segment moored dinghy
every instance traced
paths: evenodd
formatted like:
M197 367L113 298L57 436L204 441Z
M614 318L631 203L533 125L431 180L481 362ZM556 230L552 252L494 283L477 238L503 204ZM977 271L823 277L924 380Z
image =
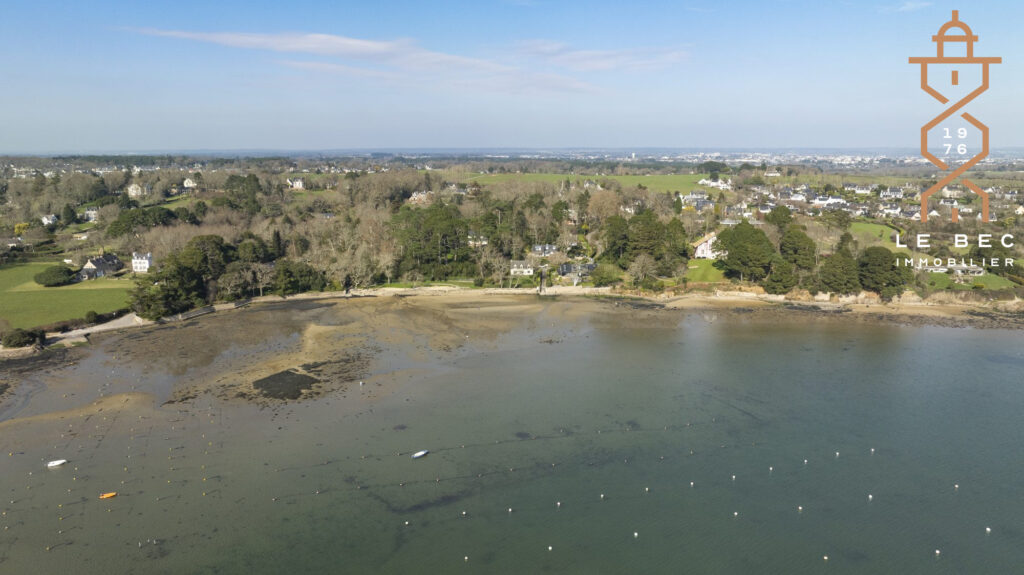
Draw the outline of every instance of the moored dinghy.
M66 459L57 459L47 463L47 467L51 469L56 468L62 466L68 462Z
M422 450L413 454L412 457L413 459L417 459L421 458L425 456L429 453L429 450Z

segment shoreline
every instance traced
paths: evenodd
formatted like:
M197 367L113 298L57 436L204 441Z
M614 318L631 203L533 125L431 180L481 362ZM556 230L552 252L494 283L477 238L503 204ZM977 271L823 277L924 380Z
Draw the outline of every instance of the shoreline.
M173 381L159 378L144 391L131 381L122 382L118 392L147 392L159 405L174 405L208 395L227 404L249 404L270 409L340 391L343 398L354 382L367 381L372 387L356 393L376 396L378 377L392 377L419 369L416 364L458 352L468 340L475 345L492 346L506 333L522 328L532 332L581 321L608 329L676 326L693 317L751 324L888 325L893 326L1024 330L1024 314L983 307L922 302L885 304L796 301L745 292L691 293L678 296L640 294L592 288L552 289L541 297L532 289L474 289L435 286L431 287L299 294L291 297L270 296L205 308L200 313L158 322L139 320L132 314L106 324L54 336L47 347L18 351L17 357L0 360L5 369L0 378L0 420L20 418L24 382L32 373L58 373L89 355L82 343L103 347L122 338L133 343L112 353L112 360L138 364L163 363L163 372L181 374L195 370L188 378ZM76 380L46 401L43 413L97 399L111 392L105 382L97 388ZM202 371L219 359L228 339L247 351L227 360L230 368ZM383 349L402 350L406 359L388 359L387 375L371 367ZM336 308L334 319L319 325L315 309ZM257 382L282 386L281 398L262 392ZM291 343L260 349L265 337ZM562 336L547 334L541 343L557 343ZM231 338L219 337L226 329L232 333ZM339 357L335 349L347 350Z
M874 298L857 297L841 298L839 302L813 299L794 299L737 290L708 292L692 292L680 295L654 294L617 290L608 287L552 286L539 295L536 288L469 288L454 286L426 286L409 288L378 288L356 289L346 292L310 292L288 296L266 295L239 302L216 304L207 308L205 313L186 312L181 318L163 318L157 321L146 320L132 313L106 323L62 333L48 333L45 348L32 347L7 349L0 346L0 362L32 357L58 346L65 348L88 343L90 335L171 323L197 318L203 315L240 309L255 305L299 301L340 300L356 298L435 297L457 300L486 300L495 296L556 298L563 297L649 302L650 307L671 310L709 311L751 308L760 311L771 310L775 313L809 314L909 325L990 329L1024 329L1024 301L1018 300L982 305L960 302L916 300L884 303ZM1007 307L1021 308L1010 312L999 307Z

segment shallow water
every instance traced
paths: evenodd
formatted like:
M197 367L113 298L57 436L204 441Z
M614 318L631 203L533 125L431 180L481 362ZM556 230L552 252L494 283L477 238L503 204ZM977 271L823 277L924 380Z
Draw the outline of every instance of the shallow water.
M363 387L356 382L317 399L270 408L221 400L210 395L142 414L116 409L39 425L33 441L2 435L3 462L0 572L159 573L266 573L293 572L398 573L820 573L1013 573L1024 564L1022 386L1024 359L1019 332L853 324L839 321L771 322L735 315L710 317L694 314L671 321L625 321L599 315L548 322L542 314L496 339L442 352L409 352L409 346L384 345ZM113 337L95 345L77 365L36 378L51 396L66 385L82 400L151 385L163 400L176 380L206 378L247 358L296 348L296 324L335 325L337 310L328 306L297 313L284 307L238 315L272 326L277 313L287 325L256 340L232 341L184 366L170 359L124 364L112 356L130 357L139 334ZM56 400L31 397L19 416L46 412ZM61 456L72 461L64 468L48 472L44 461ZM178 329L214 330L221 318ZM119 497L101 502L96 495L114 489ZM429 456L413 461L410 453L430 448Z

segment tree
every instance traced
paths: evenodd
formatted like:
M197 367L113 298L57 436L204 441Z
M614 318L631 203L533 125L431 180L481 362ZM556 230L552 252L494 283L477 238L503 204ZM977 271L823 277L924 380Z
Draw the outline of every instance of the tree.
M629 219L629 229L628 252L632 260L640 254L647 254L655 261L660 260L664 254L665 236L664 226L658 219L653 211L645 210Z
M822 218L828 228L834 227L841 230L847 230L852 223L852 217L850 213L842 210L829 210L824 213Z
M840 237L839 242L836 248L836 252L843 252L852 257L852 254L855 247L855 241L853 236L848 232L844 232Z
M691 255L691 247L688 241L686 231L682 222L676 218L672 218L665 226L665 248L668 254L676 256L679 258L688 259Z
M286 246L279 229L275 229L272 234L270 250L272 257L275 259L282 257L285 255Z
M605 248L603 257L618 264L621 268L625 268L626 256L628 252L629 244L629 236L630 226L626 219L621 216L616 214L611 216L606 219L604 227L604 234Z
M557 223L560 224L566 220L569 207L568 203L563 200L561 200L553 204L551 212L552 220Z
M65 226L73 224L77 222L77 215L73 207L69 204L65 204L61 212L61 221Z
M773 259L771 268L771 272L764 282L763 286L766 292L770 294L784 294L789 292L797 283L797 278L793 264L780 256Z
M74 278L74 272L66 266L62 265L56 265L47 268L34 276L35 282L46 287L54 287L70 284Z
M600 287L607 286L617 282L620 280L620 272L616 267L611 265L602 263L598 265L596 269L591 273L591 278L595 286Z
M717 250L726 252L726 256L714 264L719 267L730 277L737 277L741 280L758 281L767 276L775 253L774 247L764 232L756 228L744 220L735 226L724 231L719 235L715 245Z
M4 333L0 341L3 346L9 348L19 348L37 344L42 345L45 341L45 333L41 330L33 330L15 329Z
M628 272L633 280L634 286L639 286L643 284L646 279L653 276L655 272L655 263L654 258L644 252L635 257L629 267Z
M253 263L267 261L269 257L267 247L261 238L253 236L244 240L237 245L237 256L240 261L248 263Z
M793 219L791 211L787 206L779 205L772 209L765 218L766 221L776 226L780 231L785 229L791 223Z
M848 252L840 251L825 259L819 274L819 278L822 285L827 291L842 295L853 294L860 290L857 263Z
M327 283L323 273L302 262L296 262L288 260L282 260L276 263L273 284L275 293L282 296L309 291L321 291L326 287Z
M811 270L815 267L816 261L815 262L816 246L813 240L802 230L798 226L790 225L784 233L780 243L780 253L785 260L795 265L798 269Z
M896 266L896 255L886 248L881 246L875 246L865 249L858 259L859 282L863 288L878 293L886 302L903 292L904 287L912 278L912 272L907 268L900 268Z

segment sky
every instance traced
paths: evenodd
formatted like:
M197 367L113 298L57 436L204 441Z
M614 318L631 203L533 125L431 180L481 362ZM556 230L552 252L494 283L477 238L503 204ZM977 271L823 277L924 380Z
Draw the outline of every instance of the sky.
M190 1L162 2L7 0L0 8L0 154L99 153L216 150L303 150L457 148L914 148L920 127L943 108L920 89L919 69L907 57L935 55L932 37L955 9L978 37L975 55L1003 57L992 69L991 89L969 105L971 114L990 126L993 149L1024 146L1024 35L1020 34L1024 3L1009 1L753 1L676 0L664 2L517 0L478 0L467 2Z

